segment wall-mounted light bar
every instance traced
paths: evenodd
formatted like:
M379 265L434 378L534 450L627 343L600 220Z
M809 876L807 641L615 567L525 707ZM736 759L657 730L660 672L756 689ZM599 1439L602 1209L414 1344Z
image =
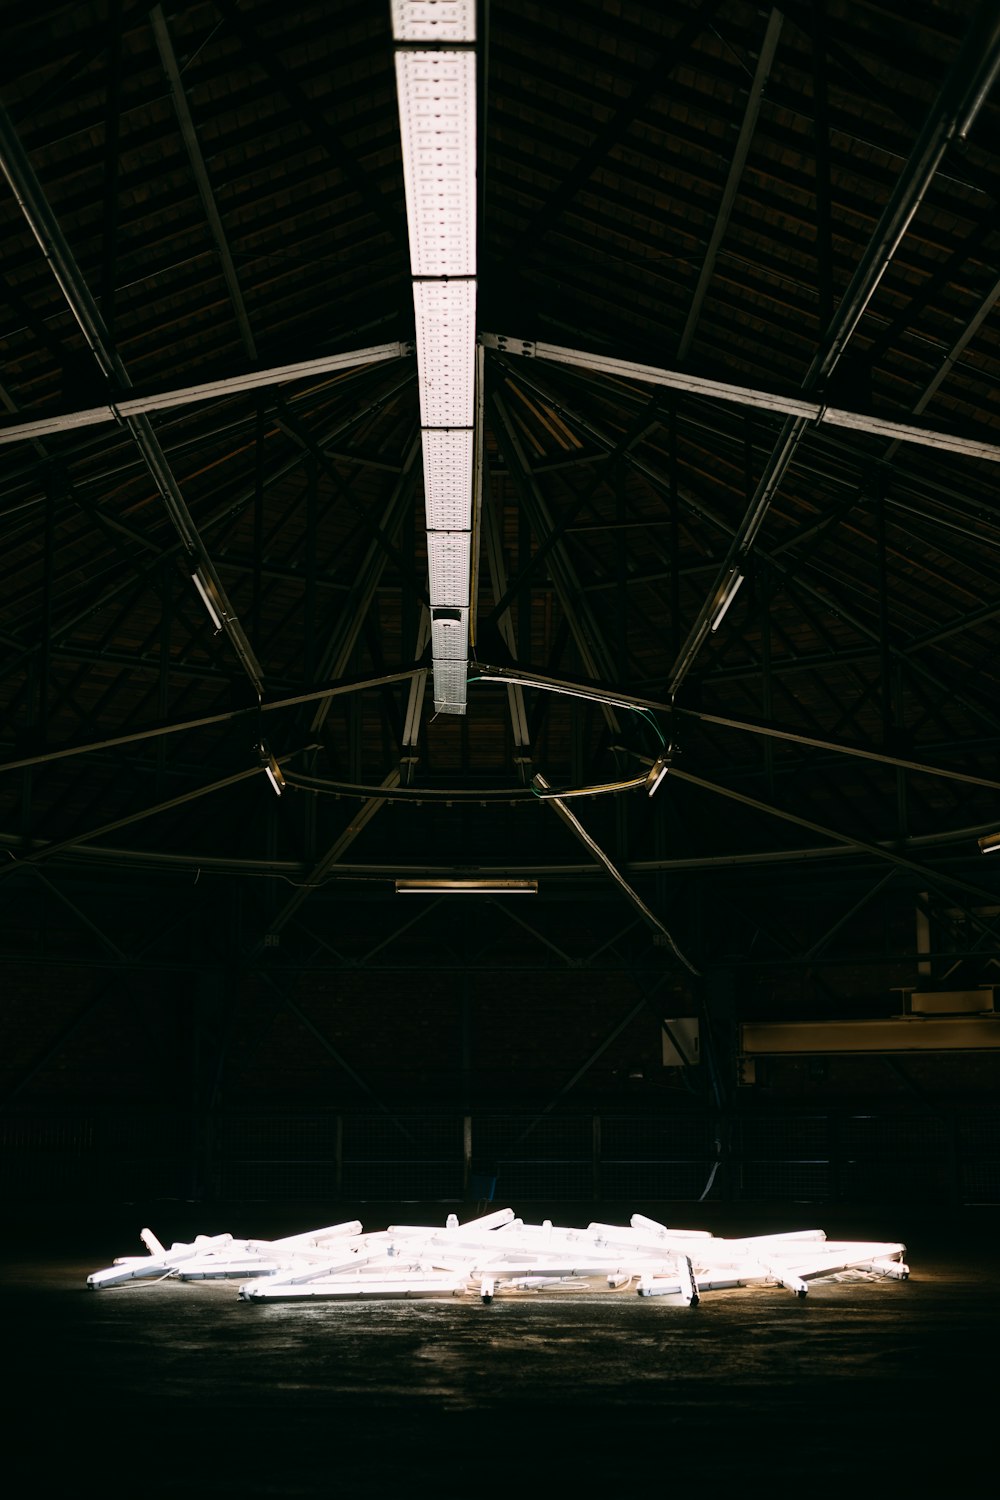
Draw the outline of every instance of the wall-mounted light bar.
M451 895L493 895L538 894L538 881L534 879L502 878L434 878L422 879L396 879L395 888L396 894Z
M418 380L422 434L435 712L465 713L474 545L472 499L476 353L476 0L390 0L415 317Z

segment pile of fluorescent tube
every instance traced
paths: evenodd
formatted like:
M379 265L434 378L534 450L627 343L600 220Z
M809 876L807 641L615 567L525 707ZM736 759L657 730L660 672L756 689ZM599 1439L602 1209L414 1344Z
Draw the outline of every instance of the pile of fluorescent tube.
M461 1224L453 1213L442 1228L401 1224L368 1234L356 1220L272 1241L199 1235L193 1241L163 1246L147 1228L140 1232L147 1254L122 1258L86 1278L91 1289L170 1279L183 1282L239 1282L238 1298L249 1302L473 1296L488 1304L495 1296L553 1290L605 1295L631 1289L643 1297L665 1296L680 1304L695 1304L705 1292L748 1286L780 1286L803 1297L813 1281L847 1275L902 1280L909 1275L903 1244L828 1240L818 1228L728 1240L705 1231L674 1229L635 1213L626 1227L593 1222L584 1229L525 1223L508 1207Z
M475 0L392 0L391 9L415 318L427 538L434 708L439 713L463 714L466 710L474 536L473 489L476 388L476 107Z

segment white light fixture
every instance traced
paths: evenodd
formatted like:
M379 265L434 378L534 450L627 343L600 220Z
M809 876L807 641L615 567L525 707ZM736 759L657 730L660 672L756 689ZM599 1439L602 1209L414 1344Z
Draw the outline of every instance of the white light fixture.
M418 384L423 454L435 712L465 713L470 611L473 600L473 491L476 366L477 103L476 0L390 0L415 322Z
M427 536L428 568L430 596L434 602L432 609L443 606L468 609L470 601L470 554L471 536L468 531L429 531Z
M472 428L474 415L476 284L475 279L415 281L413 285L418 375L422 428ZM469 485L471 490L471 456Z
M412 276L471 276L476 271L476 172L476 56L469 50L397 50L395 58Z
M500 878L428 878L396 879L395 888L397 894L452 895L472 894L487 895L538 894L538 883L536 879Z
M435 714L465 714L467 705L468 659L464 656L459 660L451 660L435 658L433 662L433 705Z
M211 580L199 567L191 576L201 598L209 614L216 631L221 632L224 628L222 615L215 588Z
M276 795L281 796L286 784L284 776L277 760L270 751L266 741L261 740L256 747L259 761Z
M423 429L422 440L426 526L429 531L465 531L471 527L473 433L470 428L462 429Z
M458 661L467 662L468 652L469 609L455 606L431 606L432 657L436 661Z
M713 633L717 631L724 617L731 605L743 581L744 576L738 567L734 567L729 573L712 617L710 628Z
M1000 832L997 832L978 838L978 845L981 853L988 854L1000 852Z
M655 761L646 778L644 785L649 797L653 796L666 776L672 763L666 754L661 754Z
M475 39L476 0L391 0L391 19L394 39L398 42L472 43Z

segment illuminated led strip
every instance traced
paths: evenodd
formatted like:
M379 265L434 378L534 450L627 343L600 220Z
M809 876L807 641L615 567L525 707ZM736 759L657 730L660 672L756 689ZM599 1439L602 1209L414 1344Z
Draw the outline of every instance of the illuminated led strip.
M467 276L475 273L475 113L476 101L475 54L467 50L441 51L397 50L395 57L412 275L417 276Z
M476 113L475 0L390 0L414 304L423 458L435 712L463 714L466 710L473 541L472 504L476 350Z
M476 0L391 0L391 10L393 34L397 44L411 42L432 42L443 45L475 42L475 22Z
M473 428L474 407L476 282L472 279L457 280L420 280L413 283L421 422L422 428Z
M468 477L471 471L473 452L473 435L470 429L449 430L424 428L422 435L426 524L428 530L469 530L471 523L471 500Z

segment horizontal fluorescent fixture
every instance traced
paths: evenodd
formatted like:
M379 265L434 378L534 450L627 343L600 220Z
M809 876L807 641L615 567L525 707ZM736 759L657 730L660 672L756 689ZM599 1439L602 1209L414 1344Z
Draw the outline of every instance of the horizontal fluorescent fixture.
M397 894L418 894L431 895L454 894L506 895L511 894L538 894L538 883L536 879L500 878L436 878L420 879L396 879L395 888Z
M392 31L395 42L413 42L466 43L475 41L476 0L391 0Z
M413 276L470 276L476 273L476 57L472 51L397 50L395 57L411 267Z
M435 667L439 661L468 661L469 620L469 609L465 607L431 606L432 655Z
M713 614L710 627L712 632L717 631L733 601L743 581L744 576L738 568L733 568L728 576Z
M981 853L987 854L1000 852L1000 832L996 832L978 838L978 845Z
M466 712L467 702L468 660L434 660L433 665L433 705L435 714L454 714L461 715Z
M472 280L452 281L416 281L413 286L416 329L418 377L422 428L472 428L474 420L474 402L476 283Z
M470 577L471 533L467 531L430 531L427 536L428 573L431 609L437 606L455 606L468 608L470 601Z
M447 531L469 530L471 524L473 453L473 433L471 429L445 430L430 430L422 431L423 466L426 525L428 530Z

